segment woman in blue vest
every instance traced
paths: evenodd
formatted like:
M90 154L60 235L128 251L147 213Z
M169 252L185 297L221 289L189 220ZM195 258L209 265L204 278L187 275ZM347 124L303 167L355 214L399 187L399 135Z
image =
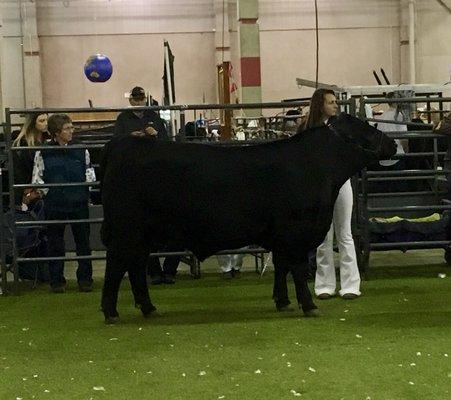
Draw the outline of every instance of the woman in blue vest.
M48 150L38 151L35 156L32 183L61 183L92 182L96 180L94 170L91 166L89 152L84 149L70 149L74 130L71 119L65 114L54 114L48 118L48 130L52 137ZM46 220L72 220L89 218L89 186L61 186L41 190L44 196ZM48 241L49 245L48 252L49 257L63 257L65 253L64 231L67 224L48 224L47 229ZM76 254L80 256L91 255L89 240L90 228L88 223L70 223L76 247ZM50 284L52 291L56 293L65 293L66 281L64 275L64 261L58 260L49 261ZM92 265L91 260L78 260L77 279L80 291L87 292L92 291ZM61 146L66 150L54 149Z

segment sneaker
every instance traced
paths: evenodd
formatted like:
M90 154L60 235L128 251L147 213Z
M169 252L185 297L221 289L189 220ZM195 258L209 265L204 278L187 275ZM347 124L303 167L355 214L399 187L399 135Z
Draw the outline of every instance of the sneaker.
M51 291L54 293L65 293L66 288L65 285L54 285L56 286L51 286Z
M92 282L79 282L78 284L80 293L81 292L92 292L93 288Z
M332 295L328 293L322 293L316 296L316 297L321 300L325 300L333 298L332 297Z
M341 296L341 297L346 300L353 300L355 299L360 296L354 293L346 293Z

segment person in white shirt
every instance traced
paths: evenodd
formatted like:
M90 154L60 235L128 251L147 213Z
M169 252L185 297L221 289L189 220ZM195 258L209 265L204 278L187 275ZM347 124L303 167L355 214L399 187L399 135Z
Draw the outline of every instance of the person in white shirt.
M373 181L369 186L369 192L384 192L403 191L405 187L404 182L391 180L393 181ZM393 158L395 159L384 160L380 160L378 164L374 166L371 170L384 171L401 170L405 169L405 161L401 158ZM399 111L397 103L388 103L389 108L381 115L377 119L384 121L404 122L404 115ZM404 124L398 124L387 122L378 122L376 128L384 132L400 133L407 132L407 126ZM408 151L408 139L395 139L397 146L397 156L404 154ZM391 92L386 95L387 100L394 98L394 93Z
M220 255L216 256L224 279L228 279L240 277L240 271L242 267L243 261L245 254L232 254L230 255Z
M404 122L403 114L398 110L397 103L392 103L388 102L389 107L378 119L387 121ZM407 126L404 124L396 124L384 122L378 122L376 128L384 132L407 132ZM397 155L405 154L408 146L407 144L407 140L403 139L395 139L397 146ZM386 167L390 167L400 162L400 159L392 159L388 160L380 160L379 163L382 166ZM390 91L385 98L390 99L394 97L394 93Z

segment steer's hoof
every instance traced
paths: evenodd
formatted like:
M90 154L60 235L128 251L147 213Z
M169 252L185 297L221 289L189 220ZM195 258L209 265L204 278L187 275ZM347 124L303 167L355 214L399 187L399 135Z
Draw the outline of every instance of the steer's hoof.
M105 316L105 324L109 325L113 325L119 323L119 316Z
M109 325L116 324L119 322L119 315L116 309L116 308L111 307L107 307L102 305L101 308L101 312L102 310L105 320L105 324Z
M151 304L147 305L139 305L138 307L140 308L142 313L145 318L148 318L152 315L158 315L156 307Z
M294 308L288 304L286 305L276 305L276 308L278 312L293 312L294 310Z
M276 310L279 312L293 312L294 310L294 308L288 305L287 306L281 307Z
M310 310L304 311L304 316L307 317L320 317L321 315L319 309L315 308Z

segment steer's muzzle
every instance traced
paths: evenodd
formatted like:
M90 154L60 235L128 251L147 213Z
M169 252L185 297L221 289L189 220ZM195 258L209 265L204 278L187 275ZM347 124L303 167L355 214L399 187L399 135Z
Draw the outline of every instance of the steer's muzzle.
M386 159L390 158L396 154L397 150L397 145L394 139L389 138L389 137L384 134L381 141L381 145L377 154L379 160Z

